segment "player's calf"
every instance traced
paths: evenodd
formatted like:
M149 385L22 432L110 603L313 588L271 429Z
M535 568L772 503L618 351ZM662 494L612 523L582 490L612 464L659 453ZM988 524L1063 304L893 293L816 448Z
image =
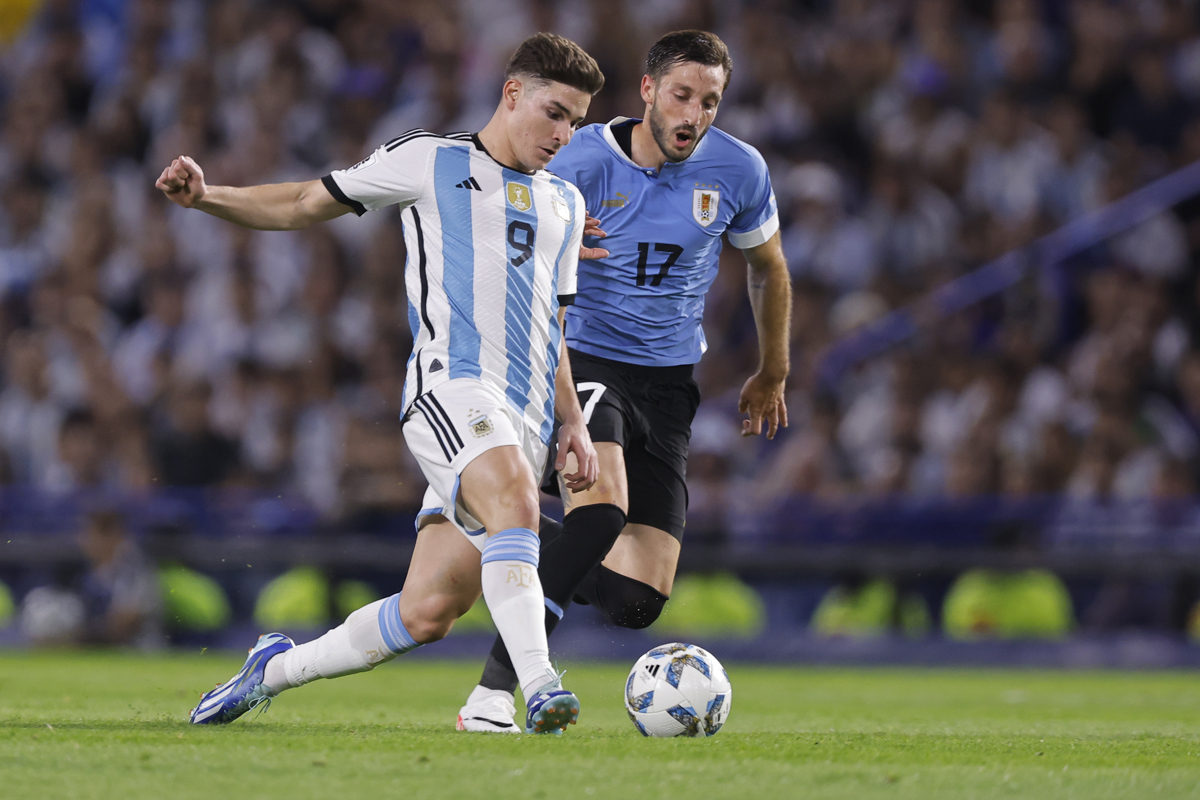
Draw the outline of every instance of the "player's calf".
M438 641L446 637L457 619L471 609L477 597L439 592L422 596L409 603L407 595L402 597L400 611L405 621L405 626L413 640L422 645Z

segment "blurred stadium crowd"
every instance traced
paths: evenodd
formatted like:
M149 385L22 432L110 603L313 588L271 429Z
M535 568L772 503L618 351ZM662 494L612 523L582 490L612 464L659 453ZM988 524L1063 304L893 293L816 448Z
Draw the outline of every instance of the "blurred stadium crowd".
M301 233L252 232L168 205L153 188L154 178L176 154L196 157L212 184L308 180L357 161L379 144L410 128L477 130L491 116L504 60L529 31L554 30L577 40L597 58L609 79L587 121L642 113L637 90L647 46L666 30L694 26L718 31L734 52L735 72L716 125L760 148L771 167L795 289L790 429L772 445L738 437L736 396L758 354L741 256L727 247L705 312L709 351L696 374L706 401L696 421L689 481L694 524L719 526L739 498L761 505L802 492L823 499L901 494L934 497L1060 493L1081 498L1185 497L1194 493L1200 454L1200 287L1193 264L1200 245L1200 202L1183 204L947 320L925 326L916 340L822 387L814 375L825 346L989 261L1200 157L1200 8L1191 0L1027 0L595 1L505 0L14 0L0 9L0 482L60 493L91 488L139 493L161 486L239 486L300 493L334 525L354 527L381 513L416 510L425 485L399 434L400 395L409 345L399 215L347 216Z
M916 345L872 362L826 392L812 378L822 347L899 305L1200 155L1200 15L1187 0L1058 3L841 0L834 2L385 2L381 0L46 0L6 5L0 73L0 333L4 348L0 420L0 477L40 488L240 485L298 490L331 519L350 520L363 510L415 507L424 485L397 432L402 368L409 347L398 215L350 217L301 233L251 232L167 205L153 190L153 178L178 153L194 155L213 182L248 183L311 178L352 162L407 128L476 129L490 116L502 61L528 30L551 29L573 36L597 56L609 79L588 120L641 113L636 90L646 46L664 30L686 26L716 29L732 47L737 67L717 125L758 146L770 163L784 219L783 240L795 282L792 427L779 448L737 442L732 400L757 352L740 257L730 248L707 307L708 353L698 375L707 404L696 426L693 498L701 516L743 478L758 501L796 492L949 495L1048 492L1127 497L1192 493L1200 417L1200 361L1193 253L1200 241L1195 208L1157 217L1063 268L927 330Z

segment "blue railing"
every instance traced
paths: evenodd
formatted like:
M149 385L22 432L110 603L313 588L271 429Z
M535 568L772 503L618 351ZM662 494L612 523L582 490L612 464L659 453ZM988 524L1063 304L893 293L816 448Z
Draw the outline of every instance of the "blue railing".
M818 366L818 380L825 389L833 389L843 374L858 363L878 355L916 335L922 327L963 310L1018 283L1029 271L1050 269L1116 235L1135 227L1200 192L1200 162L1194 162L1114 202L1082 215L1024 248L1011 252L948 283L909 306L892 312L832 345L824 354Z
M1170 500L1092 501L1051 495L1020 499L997 497L962 499L898 497L868 500L856 499L840 502L823 502L799 495L782 501L771 508L737 516L735 538L740 546L762 548L778 546L850 546L906 548L929 547L951 550L968 548L1066 550L1087 550L1112 553L1168 552L1200 555L1200 500Z
M303 498L293 494L232 489L171 489L142 494L94 493L46 493L18 487L0 489L0 532L40 536L71 535L79 531L89 510L117 510L125 516L128 527L134 534L158 531L177 531L198 536L277 535L304 535L316 532L322 523L319 513ZM411 516L397 515L408 523L407 530L411 532Z

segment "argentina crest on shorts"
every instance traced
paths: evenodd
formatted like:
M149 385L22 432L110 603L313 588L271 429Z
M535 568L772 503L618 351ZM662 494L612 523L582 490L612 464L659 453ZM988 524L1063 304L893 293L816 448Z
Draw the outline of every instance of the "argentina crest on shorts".
M720 196L720 191L704 188L696 188L693 193L693 207L692 211L694 219L703 227L709 227L716 219Z

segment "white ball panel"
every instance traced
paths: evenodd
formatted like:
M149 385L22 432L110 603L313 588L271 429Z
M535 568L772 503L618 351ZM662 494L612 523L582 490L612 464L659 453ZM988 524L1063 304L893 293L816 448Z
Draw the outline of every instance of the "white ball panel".
M650 712L664 711L680 704L690 704L690 700L676 689L660 679L656 684L652 703L646 710Z
M638 719L650 735L661 738L667 738L679 736L685 732L685 726L664 710L639 714Z

